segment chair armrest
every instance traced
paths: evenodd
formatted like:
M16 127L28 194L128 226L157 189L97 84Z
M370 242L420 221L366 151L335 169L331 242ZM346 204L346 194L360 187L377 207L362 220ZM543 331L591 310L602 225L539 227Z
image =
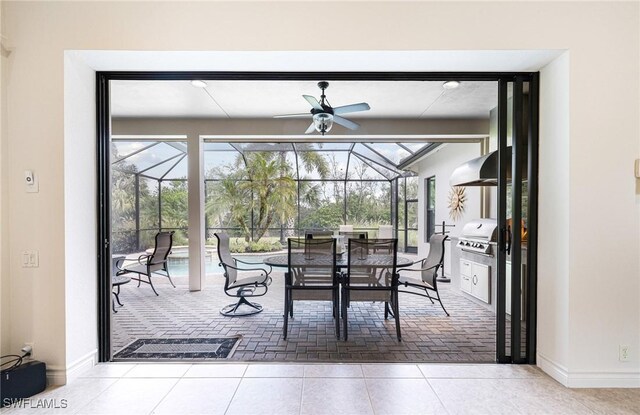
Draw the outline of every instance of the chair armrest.
M266 273L268 275L270 274L271 270L267 271L266 269L262 268L239 268L236 266L231 265L226 263L220 263L220 265L224 267L228 267L234 269L238 271L262 271ZM271 268L271 266L268 267Z
M236 258L234 258L236 262L238 262L249 265L255 265L264 266L269 268L268 270L265 268L259 268L261 269L267 273L268 276L272 271L272 267L273 266L262 263L263 262L258 263L243 261ZM254 270L256 269L251 269Z
M436 268L437 268L441 265L440 264L436 264L436 265L430 267L424 268L414 269L408 268L404 268L397 270L398 273L403 272L418 272L430 270Z
M116 269L120 271L123 270L122 265L123 265L125 260L126 260L126 257L124 257L116 260L115 264L114 264Z
M147 254L143 254L139 256L137 260L140 265L146 265L146 263L143 263L142 260L147 258L151 256Z

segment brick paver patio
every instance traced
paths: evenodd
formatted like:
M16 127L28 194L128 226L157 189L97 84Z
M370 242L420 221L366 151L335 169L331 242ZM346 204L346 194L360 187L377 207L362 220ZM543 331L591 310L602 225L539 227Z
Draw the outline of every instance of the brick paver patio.
M329 302L296 302L287 341L282 339L283 277L282 271L274 270L273 282L267 295L254 300L264 305L264 312L252 316L231 318L219 314L220 307L236 301L223 293L223 278L220 274L207 276L204 291L188 292L187 276L174 278L177 288L172 287L160 277L153 280L160 297L156 297L149 286L144 284L139 289L135 282L122 286L120 298L124 305L113 316L113 353L139 338L174 337L220 337L236 335L243 336L234 354L227 360L246 361L436 362L441 361L472 362L493 362L495 358L495 315L461 295L448 284L441 284L440 289L444 303L451 316L447 318L438 303L433 304L426 298L400 293L402 342L396 341L394 319L385 320L383 303L352 303L349 315L349 341L336 340Z

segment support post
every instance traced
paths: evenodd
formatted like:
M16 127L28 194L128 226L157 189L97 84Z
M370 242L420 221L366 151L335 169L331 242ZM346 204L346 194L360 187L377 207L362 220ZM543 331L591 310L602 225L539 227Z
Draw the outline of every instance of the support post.
M189 261L189 291L201 291L206 271L205 268L205 247L206 241L205 218L204 209L205 211L204 172L203 150L204 144L202 139L199 134L190 133L188 136L187 148L188 160L188 171L187 175L188 181L188 219Z

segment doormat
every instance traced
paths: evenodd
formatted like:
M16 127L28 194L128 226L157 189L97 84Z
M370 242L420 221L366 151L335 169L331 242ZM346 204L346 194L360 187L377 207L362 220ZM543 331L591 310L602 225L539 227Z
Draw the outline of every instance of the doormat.
M113 356L114 360L142 360L146 359L161 360L202 359L221 359L231 357L239 343L240 336L234 337L212 338L158 338L138 339L128 345L119 351Z

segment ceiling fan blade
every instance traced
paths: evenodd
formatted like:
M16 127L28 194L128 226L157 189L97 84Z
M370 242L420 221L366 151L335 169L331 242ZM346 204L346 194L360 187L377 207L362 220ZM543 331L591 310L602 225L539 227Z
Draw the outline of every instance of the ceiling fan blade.
M334 123L336 123L345 127L352 130L356 130L358 129L360 125L359 124L349 120L340 116L334 115L333 118Z
M315 97L308 95L303 95L303 96L309 103L313 108L319 110L323 111L324 110L323 108Z
M315 127L315 123L313 121L305 132L305 134L309 134L316 131Z
M333 108L334 114L343 114L352 112L365 111L370 110L370 105L364 102L363 102L361 103L353 104L341 106Z
M297 114L291 114L277 115L273 117L275 118L303 118L312 117L312 114L310 113L299 113Z

